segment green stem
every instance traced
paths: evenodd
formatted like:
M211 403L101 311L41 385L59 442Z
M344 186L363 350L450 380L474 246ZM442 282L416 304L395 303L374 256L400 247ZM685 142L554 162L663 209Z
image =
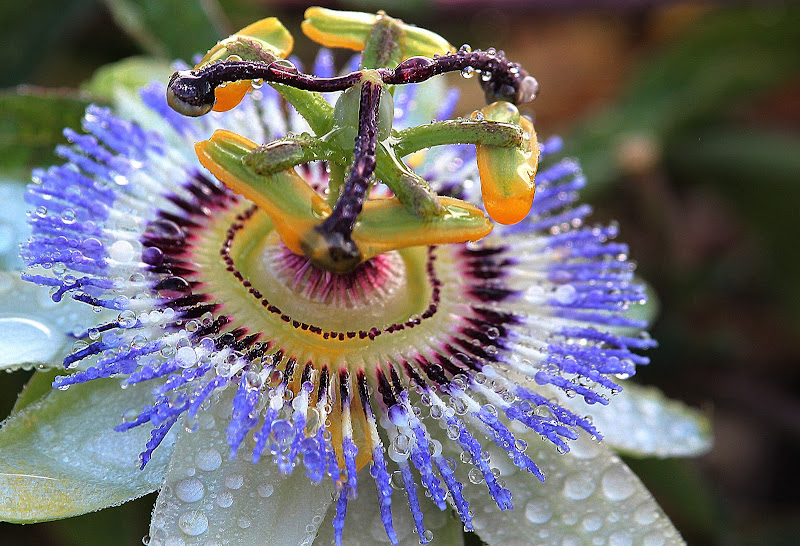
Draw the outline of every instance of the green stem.
M334 122L333 113L334 109L322 96L319 92L306 91L282 84L271 84L306 120L311 128L318 136L329 132L333 127Z
M243 163L257 174L268 176L291 168L299 164L317 160L327 160L327 148L321 141L308 137L286 137L258 147L243 157Z
M423 218L431 218L442 215L444 211L435 192L429 187L426 181L411 170L397 157L392 149L386 147L383 143L379 143L377 150L377 161L375 173L380 180L385 183L403 205L418 217Z
M425 125L407 128L395 134L394 150L398 156L402 157L422 149L440 145L461 144L478 144L502 147L517 147L524 150L525 144L523 131L521 127L515 124L482 120L473 120L458 119L436 122Z
M329 173L327 202L332 209L335 205L341 192L341 188L344 183L346 171L346 167L341 163L333 161L328 161Z

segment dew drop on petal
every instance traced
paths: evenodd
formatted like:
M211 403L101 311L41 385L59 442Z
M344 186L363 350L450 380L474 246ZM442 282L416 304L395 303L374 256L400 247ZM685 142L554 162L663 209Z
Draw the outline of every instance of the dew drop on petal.
M199 479L195 478L187 478L177 483L175 487L175 495L181 500L188 503L196 502L202 499L205 493L205 487Z
M596 514L589 514L582 520L581 524L584 530L588 532L594 532L599 530L603 525L603 518Z
M635 487L635 483L629 471L619 463L609 468L603 475L601 483L603 492L608 499L614 501L621 501L627 499L634 493Z
M205 449L198 452L195 457L195 463L200 470L205 471L213 471L220 467L222 460L221 456L218 450L212 448L210 449Z
M132 261L134 257L134 247L129 241L120 240L112 244L109 248L109 257L114 260L121 263L128 263Z
M538 524L542 524L547 522L552 518L553 510L549 500L541 498L537 498L528 502L525 508L525 516L531 523Z
M577 500L585 499L593 493L595 489L595 485L590 475L586 473L579 473L581 472L568 475L565 480L563 491L565 496L570 499Z
M649 503L645 502L636 509L634 516L636 522L641 525L649 525L656 521L658 514L653 506Z
M233 505L233 495L227 491L223 491L218 494L216 502L219 507L223 508L227 508Z
M0 366L21 362L46 362L52 360L60 349L63 343L59 336L55 335L52 329L41 321L24 317L1 317L0 322L0 330L4 332L3 343L0 343Z
M225 477L225 484L229 489L233 489L235 490L241 488L243 484L243 476L238 474L233 474Z
M184 346L179 348L176 352L175 358L178 365L183 368L188 368L193 366L197 363L198 359L197 355L195 351L192 347L188 346Z
M618 531L609 536L608 546L631 546L633 543L631 535L626 531Z
M178 520L178 525L184 533L190 536L196 536L205 532L208 527L208 520L205 514L196 510L192 510L181 514Z
M263 498L267 498L271 496L274 492L274 488L271 484L267 483L262 483L257 487L257 491L259 495Z
M654 530L646 535L644 538L643 543L644 546L663 546L666 542L664 534L661 530Z

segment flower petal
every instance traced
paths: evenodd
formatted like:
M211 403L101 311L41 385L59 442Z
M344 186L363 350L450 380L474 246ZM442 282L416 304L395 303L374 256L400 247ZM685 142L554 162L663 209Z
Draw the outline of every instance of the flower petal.
M588 406L579 400L562 397L562 403L572 410L581 414L587 413L592 416L593 423L602 434L604 443L617 450L629 455L668 457L701 455L709 450L712 444L711 425L706 416L678 401L668 399L657 388L640 386L630 382L622 382L624 390L613 398L613 403L608 406Z
M85 331L89 326L97 323L98 318L88 306L68 299L56 305L49 297L47 291L31 283L22 281L18 273L0 270L0 369L9 371L24 367L40 366L47 367L60 366L66 347L71 346L74 340L70 335L76 332Z
M489 448L491 464L497 468L513 494L514 511L499 511L493 500L485 494L483 484L466 486L463 492L475 514L473 524L481 539L490 545L567 544L683 544L681 537L633 472L605 446L590 439L588 434L582 432L579 439L571 443L571 452L561 454L534 435L527 435L528 446L526 454L536 461L547 479L542 483L519 471L498 448Z
M380 507L374 492L366 488L359 491L358 498L348 501L347 523L343 532L342 543L351 546L371 546L375 544L390 544L381 516ZM432 531L432 540L428 544L433 546L440 545L455 546L463 544L463 522L448 511L442 513L428 497L419 493L420 510L424 515L424 524L427 530ZM421 540L416 533L413 519L403 492L397 490L392 497L392 519L400 546L418 546ZM334 542L333 518L336 510L330 508L314 542L314 546L328 546ZM369 477L367 468L360 473L359 482L368 483Z
M315 486L299 468L290 476L282 475L268 458L255 465L245 456L230 461L226 433L230 410L230 396L223 395L223 400L214 407L197 415L196 431L183 426L179 431L175 451L164 485L157 500L150 529L151 546L179 543L186 544L260 544L266 542L283 545L310 544L331 501L334 489L330 481Z
M123 391L115 380L99 380L69 388L67 392L53 391L7 419L0 430L0 521L31 522L63 518L117 505L154 491L161 483L171 451L171 442L169 437L144 471L139 471L138 454L150 434L146 429L136 429L123 433L113 432L126 409L142 406L149 395L149 386L135 386Z
M23 199L26 189L25 185L15 181L3 179L0 183L0 199L4 205L0 211L0 269L20 269L24 265L19 256L19 244L29 237L31 231L27 223L27 218L23 213L28 207Z

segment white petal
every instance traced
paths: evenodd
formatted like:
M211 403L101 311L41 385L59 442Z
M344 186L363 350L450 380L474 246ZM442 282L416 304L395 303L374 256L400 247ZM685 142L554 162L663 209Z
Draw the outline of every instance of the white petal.
M93 313L90 306L68 299L55 303L51 300L46 289L29 282L22 281L17 272L0 271L0 369L9 371L23 367L59 367L64 356L75 340L71 335L85 330L98 322L98 315Z
M561 396L561 404L582 415L587 414L592 416L594 424L604 437L604 443L615 449L629 454L645 456L652 455L661 457L694 456L707 452L712 445L711 426L706 417L678 401L668 399L655 387L643 387L627 381L621 383L624 390L612 398L608 406L595 405L590 406L575 398L571 399Z
M562 545L566 544L655 545L683 544L681 537L649 493L629 468L608 448L584 435L571 444L572 452L560 455L553 446L532 435L523 436L528 443L527 453L547 476L544 483L516 469L497 447L490 448L491 464L499 469L513 495L514 510L500 512L483 484L465 486L464 493L475 515L473 523L481 539L491 545ZM468 465L459 465L462 471Z
M144 471L140 471L138 457L149 437L149 429L143 426L124 433L114 432L113 427L122 421L122 415L127 409L140 407L150 398L149 387L141 385L122 390L116 380L97 380L86 384L74 385L67 392L53 391L8 418L0 430L0 520L23 522L41 521L72 516L123 503L156 490L162 481L171 450L171 437L166 438Z
M380 544L390 544L380 514L376 491L373 480L366 469L359 472L359 494L356 499L348 501L347 512L343 534L342 543L348 546L370 546ZM429 544L433 546L458 546L463 544L463 522L448 511L442 512L423 494L423 489L418 487L418 496L423 514L424 526L433 533L433 538ZM419 546L420 540L415 530L411 514L404 491L395 491L392 496L392 507L393 525L398 537L400 546ZM333 518L335 514L335 506L331 506L312 546L327 546L335 543L334 539Z
M0 202L4 203L0 211L0 269L21 269L24 265L19 256L19 244L26 240L30 235L31 231L27 223L26 210L32 208L24 202L24 196L27 186L12 180L0 180Z
M214 544L247 545L256 544L287 545L310 544L332 499L333 487L329 481L319 485L313 485L300 467L289 477L281 475L268 456L254 466L244 448L235 460L230 460L225 436L230 414L230 396L224 396L217 405L198 415L199 429L189 433L183 426L179 431L175 451L164 486L159 494L150 528L151 546Z

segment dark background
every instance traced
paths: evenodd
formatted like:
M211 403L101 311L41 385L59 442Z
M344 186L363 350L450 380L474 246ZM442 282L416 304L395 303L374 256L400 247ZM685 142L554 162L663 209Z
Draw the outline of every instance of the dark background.
M318 3L342 9L385 10L392 15L436 31L456 45L503 49L539 79L543 89L532 110L539 135L563 134L570 152L582 160L590 183L584 197L596 207L596 221L618 220L642 275L657 294L659 309L652 331L661 346L650 353L653 363L636 377L706 412L714 422L715 446L707 456L691 460L628 459L690 544L800 544L800 366L800 268L800 6L790 2L732 3L630 1L362 1ZM159 1L137 0L39 0L0 3L0 89L0 161L0 175L24 180L31 167L56 161L50 153L64 125L77 126L86 103L107 101L101 82L77 91L98 67L134 55L147 55L166 60L204 51L218 39L263 16L278 15L297 40L295 53L308 62L316 48L298 31L305 3L246 0ZM0 525L4 544L103 545L142 544L155 496L150 496L122 507L65 521L29 526ZM17 372L6 376L0 388L0 415L6 415L29 373ZM462 114L482 103L478 86L454 76L452 83L463 87ZM29 104L44 104L33 113Z

